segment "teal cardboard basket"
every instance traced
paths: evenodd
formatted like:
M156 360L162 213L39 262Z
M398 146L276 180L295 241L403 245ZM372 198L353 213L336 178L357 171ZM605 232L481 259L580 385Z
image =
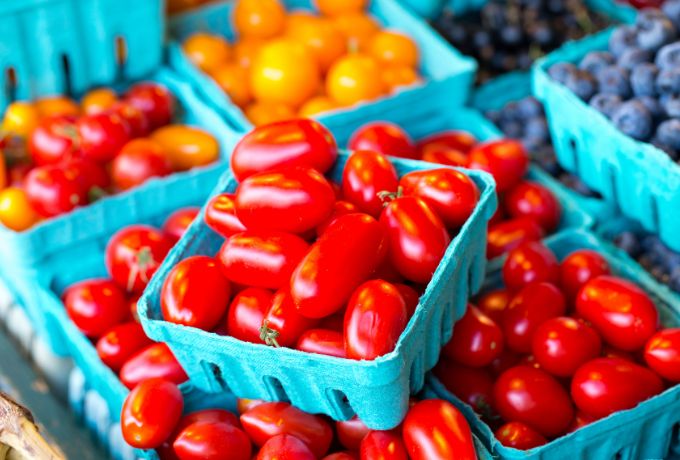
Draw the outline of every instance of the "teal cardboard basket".
M615 413L542 446L524 451L506 447L497 441L488 425L480 420L471 407L451 394L433 375L429 375L426 390L427 396L439 397L450 401L462 411L473 428L473 432L479 437L496 459L549 460L570 460L575 459L616 460L665 459L679 446L677 427L680 422L680 385L674 386L631 409ZM587 232L574 230L558 234L546 240L547 245L561 261L574 250L585 248L595 250L604 255L616 275L632 280L652 296L659 310L662 324L671 327L680 327L680 297L665 286L659 284L638 265L627 257L623 251ZM492 288L500 285L500 271L501 265L500 261L489 266L485 287Z
M79 264L74 264L74 259L82 263L93 257L98 257L105 246L108 237L122 227L147 220L159 215L166 215L168 211L189 204L197 205L202 203L227 166L227 160L239 136L225 124L215 112L200 101L189 85L181 81L169 69L162 69L147 79L163 84L173 92L182 108L180 118L182 122L202 128L211 133L217 138L221 149L221 160L214 164L150 180L138 187L45 221L26 231L16 232L0 226L0 278L27 312L39 336L45 340L56 354L65 355L69 352L63 334L59 334L53 320L46 313L39 287L49 288L57 275L77 271Z
M306 412L326 414L337 420L349 419L355 414L373 429L392 429L400 423L407 411L409 394L420 390L424 382L424 374L437 363L441 346L448 342L454 322L464 314L468 297L479 290L484 272L487 223L496 208L495 186L490 174L467 170L467 174L474 180L481 192L479 203L466 223L452 241L419 302L417 309L400 338L394 351L372 361L358 361L245 342L229 337L164 321L160 309L160 293L163 282L175 265L187 257L200 254L214 256L224 239L210 230L201 219L194 224L167 257L138 303L139 318L148 336L155 340L168 343L194 384L202 390L210 392L229 391L242 398L289 401ZM411 171L431 169L432 164L399 159L392 159L399 176ZM234 191L238 183L229 171L221 180L216 192ZM348 155L342 152L329 176L335 180L340 178Z
M4 110L13 97L24 100L67 92L80 93L91 87L112 82L120 79L135 80L147 75L161 65L164 30L163 0L3 0L0 6L0 78L0 109ZM125 49L126 58L121 65L116 50L119 45ZM12 91L3 90L15 86Z
M476 66L475 61L460 54L419 18L413 15L395 0L372 0L367 11L386 28L402 31L415 40L419 47L421 59L420 71L424 80L423 84L409 87L389 96L343 109L321 114L315 117L332 131L341 130L346 126L390 115L399 119L402 124L427 116L434 112L463 105L467 99L473 82ZM170 64L191 83L235 128L248 132L253 127L243 113L225 94L212 79L202 72L188 60L179 43L170 43ZM195 32L202 31L221 35L230 40L234 40L234 32L231 22L233 2L218 1L184 14L171 18L169 22L170 35L180 42ZM284 0L287 9L312 9L314 3L310 0Z

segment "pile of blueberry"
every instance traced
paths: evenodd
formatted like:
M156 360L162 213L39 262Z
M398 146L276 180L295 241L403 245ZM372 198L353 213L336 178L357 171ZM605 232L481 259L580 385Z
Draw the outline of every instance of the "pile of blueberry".
M635 24L618 27L611 36L607 51L593 51L586 55L577 66L570 63L557 63L548 70L551 77L564 85L595 109L610 119L619 130L635 139L651 143L667 153L676 162L680 157L680 0L668 0L660 9L645 9L640 12Z
M508 137L521 141L529 153L533 162L571 189L586 197L601 197L598 193L587 187L578 177L571 174L562 169L557 161L551 139L545 114L541 103L535 97L530 96L517 101L510 102L498 110L493 110L486 112L486 116Z
M583 0L490 0L479 10L457 15L451 10L446 10L432 25L450 42L463 53L475 57L479 63L478 83L482 83L491 78L515 70L526 70L530 68L534 60L558 47L566 41L579 38L606 27L610 21L603 16L588 10L584 5Z

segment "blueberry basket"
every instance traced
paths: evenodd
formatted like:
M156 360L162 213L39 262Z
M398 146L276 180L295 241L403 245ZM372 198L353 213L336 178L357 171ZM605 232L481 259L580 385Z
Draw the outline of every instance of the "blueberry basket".
M404 124L438 110L445 110L453 106L461 106L467 100L477 66L473 60L462 55L452 48L420 19L414 16L395 0L372 0L367 11L387 28L404 31L417 42L421 56L420 70L425 83L406 88L390 96L352 106L348 108L321 114L315 117L333 132L347 125L353 125L363 121L389 115L396 117ZM195 86L198 91L237 129L248 131L253 127L242 112L225 94L212 79L202 72L188 60L179 43L170 43L170 61L173 67ZM235 37L230 19L233 8L233 2L220 1L170 19L169 28L172 38L182 41L196 31L201 31L219 34L231 40ZM284 0L287 9L312 9L314 3L310 0Z
M450 401L462 411L473 428L473 432L479 437L495 458L504 459L542 460L579 459L614 460L665 459L680 447L678 428L680 424L680 385L674 386L631 409L618 412L559 438L545 445L524 451L503 446L495 437L488 425L480 420L471 407L454 396L432 375L428 375L425 394L429 397L439 397ZM638 265L627 257L621 250L580 229L559 233L545 241L560 261L573 251L584 248L598 251L606 257L613 271L617 275L634 281L652 296L659 310L662 324L672 327L680 326L680 297L658 283ZM500 262L490 265L485 283L486 289L500 286Z
M0 61L0 86L6 90L0 91L0 109L4 108L13 98L28 99L67 92L79 93L93 86L121 79L132 80L141 78L157 68L161 64L164 28L163 2L158 0L64 0L5 0L0 7L1 26L0 39L2 50Z
M425 372L436 364L441 346L450 340L453 323L463 315L468 297L480 288L484 270L487 223L496 208L495 186L490 175L477 171L466 171L480 189L480 200L474 212L451 243L420 301L417 309L400 338L394 351L372 361L358 361L245 342L229 337L164 321L160 309L160 293L163 282L172 268L181 260L192 255L214 255L224 239L210 230L200 217L170 253L152 280L138 304L139 317L149 337L168 344L195 385L202 390L210 392L229 391L242 398L289 401L306 412L326 414L337 420L349 419L356 414L370 427L376 429L391 429L400 423L407 411L409 394L422 389ZM431 164L394 158L393 162L400 176L410 171L431 169ZM229 171L222 179L216 191L234 191L238 184ZM340 179L348 155L342 153L329 177Z
M73 260L86 261L101 254L109 237L117 230L128 225L148 220L184 205L201 203L227 167L226 161L239 136L226 125L216 113L199 100L189 85L179 80L170 70L162 69L147 79L163 84L174 93L182 108L181 121L204 129L217 137L221 150L221 160L214 164L178 173L162 178L155 178L134 189L104 199L61 216L47 220L26 231L16 232L0 226L0 278L18 301L26 310L39 336L45 340L57 355L68 354L65 337L57 332L55 323L46 312L39 287L50 288L56 275L75 272L79 269Z

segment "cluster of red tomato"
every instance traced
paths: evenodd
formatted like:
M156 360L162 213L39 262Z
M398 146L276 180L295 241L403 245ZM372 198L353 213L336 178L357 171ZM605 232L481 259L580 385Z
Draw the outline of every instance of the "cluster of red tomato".
M143 225L135 225L122 229L111 238L106 247L105 261L110 278L92 279L76 283L65 290L63 298L67 313L73 322L87 337L96 342L96 348L101 360L118 375L123 384L130 389L145 379L159 377L178 384L184 382L188 377L166 344L151 342L137 321L136 308L138 298L168 252L197 215L198 208L186 208L177 211L168 218L161 229Z
M651 297L634 283L612 275L608 261L596 251L576 250L559 263L551 251L539 242L527 242L510 251L501 271L505 288L483 294L455 326L453 338L443 349L443 357L434 372L450 391L469 404L492 425L501 444L520 449L530 449L618 411L628 409L664 390L667 384L680 383L680 329L658 329L659 315Z
M123 436L130 445L140 448L157 448L162 460L220 460L226 458L233 460L276 460L285 459L308 460L378 460L430 460L450 458L461 460L477 460L470 428L461 413L448 402L435 399L413 402L401 426L389 431L370 430L358 419L334 422L323 416L308 414L284 402L266 402L258 400L238 400L239 417L224 409L207 409L182 416L184 405L183 396L175 384L158 378L145 381L132 390L125 402L121 418Z
M57 216L89 203L103 196L132 188L152 177L162 176L211 163L219 158L219 145L213 136L199 129L187 126L170 124L175 111L175 98L167 88L155 83L140 83L130 87L121 98L112 90L105 88L93 90L84 97L80 105L65 97L50 98L34 102L15 102L8 107L3 122L4 136L0 158L0 221L7 227L17 231L28 229L42 219ZM7 178L4 169L5 163L9 166Z
M467 175L449 168L412 172L400 178L386 155L365 149L351 153L344 168L341 184L334 184L323 175L336 163L337 147L330 132L313 120L293 120L257 128L239 142L232 155L232 171L240 183L234 195L220 194L207 205L206 224L227 239L215 256L191 256L176 265L165 280L161 294L161 310L166 321L207 330L217 329L241 340L298 348L306 351L369 361L392 351L418 303L418 297L431 278L452 239L474 210L480 194L476 185Z
M559 201L549 189L538 183L524 179L529 165L529 158L522 144L514 140L504 139L480 143L471 134L461 131L444 131L414 142L404 130L395 124L383 122L365 124L353 134L347 146L352 150L373 150L384 154L451 166L465 167L489 172L495 178L500 205L490 222L487 239L487 258L493 258L503 254L525 241L537 241L556 230L562 215L562 209Z

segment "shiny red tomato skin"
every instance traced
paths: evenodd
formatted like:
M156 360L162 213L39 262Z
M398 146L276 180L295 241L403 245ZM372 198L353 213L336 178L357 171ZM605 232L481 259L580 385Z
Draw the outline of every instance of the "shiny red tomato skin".
M82 116L77 122L76 125L78 131L80 152L83 157L101 163L105 163L110 161L114 158L129 139L128 128L122 118L117 113L103 113Z
M132 139L144 136L150 133L150 123L146 116L142 111L127 101L117 101L111 108L111 112L119 115L125 123L128 129L129 138Z
M124 292L112 281L106 279L85 280L70 286L64 293L64 302L67 314L77 327L86 335L91 338L98 338L107 332L112 327L124 321L129 315L128 303Z
M294 303L290 293L285 289L276 292L272 299L272 303L263 320L268 322L269 328L278 332L277 342L280 346L289 347L294 346L302 334L306 331L316 326L317 320L306 317L300 314Z
M402 176L399 183L405 196L415 196L423 199L442 220L448 229L456 230L463 226L473 212L479 200L479 190L474 181L462 172L448 168L439 168L426 171L415 171Z
M198 421L180 430L173 444L173 449L176 455L182 460L222 460L227 451L230 459L237 460L250 460L252 448L250 441L245 433L239 428L230 423L211 421Z
M435 375L446 388L449 391L464 402L470 405L478 414L485 415L490 415L493 405L493 401L492 397L494 380L488 370L470 367L462 365L445 358L439 360L439 362L433 371Z
M449 166L460 167L466 167L468 163L467 155L458 150L448 148L444 146L436 145L428 146L422 150L422 157L419 159L426 162Z
M400 197L390 202L385 208L380 218L380 222L385 228L389 246L388 256L392 263L404 278L417 283L427 284L437 268L450 242L450 237L442 221L423 200L415 197Z
M469 160L468 167L472 169L477 169L485 171L491 174L495 179L498 193L509 190L518 183L525 175L528 170L529 162L529 157L524 147L519 141L504 139L485 142L474 147L469 153Z
M386 250L384 228L373 218L365 214L356 213L340 216L312 246L307 254L301 261L293 273L290 281L291 295L299 312L306 317L321 318L331 315L342 308L358 286L369 278L384 259ZM352 270L346 270L347 266L352 266Z
M504 289L498 289L489 291L479 296L474 303L478 309L491 318L497 324L502 324L502 320L504 313L512 298L512 296L508 290Z
M155 343L143 349L129 359L122 367L119 374L121 382L129 389L133 388L138 384L144 380L158 377L177 384L185 382L188 378L186 374L172 352L165 343Z
M383 200L377 195L382 192L396 193L398 186L398 178L396 170L387 157L377 152L361 150L353 152L345 164L342 180L342 193L344 200L351 202L361 211L377 218L381 215L384 205Z
M395 287L401 295L406 307L407 316L407 320L411 318L415 312L417 307L419 303L420 295L414 288L405 284L397 283L393 283Z
M111 180L105 166L90 160L82 158L76 158L69 161L65 164L66 169L72 171L75 176L84 195L88 201L92 201L92 192L102 193L107 191L111 185ZM92 190L96 188L100 190Z
M577 410L574 420L570 427L569 432L572 432L583 427L592 423L598 420L599 418L589 414L586 414L582 412Z
M335 201L333 189L321 173L309 167L297 167L254 174L241 182L236 191L235 202L236 215L248 230L275 230L298 234L302 234L317 227L331 215Z
M548 440L542 435L525 424L520 422L510 422L505 424L496 430L495 436L502 445L521 450L528 450L548 443Z
M38 126L30 134L28 140L28 149L33 161L37 166L54 165L73 158L78 155L78 134L75 126L76 118L71 116L52 116L41 120Z
M217 422L226 423L234 426L235 427L240 427L240 422L237 415L224 409L206 409L202 410L196 411L183 416L177 424L175 431L177 433L192 424L198 422Z
M259 330L262 325L263 320L272 303L273 295L271 291L259 288L246 288L234 297L229 308L227 319L227 334L240 340L256 343L261 343Z
M604 417L612 413L634 407L639 403L663 391L663 382L654 372L644 367L626 360L615 358L598 358L588 362L579 368L573 377L571 384L571 395L576 405L582 412L598 417Z
M656 307L650 298L645 292L632 282L611 276L601 276L587 282L580 290L576 300L576 311L578 315L590 322L601 335L604 341L623 351L634 351L642 348L650 337L655 333L659 323L659 317Z
M159 378L152 378L142 382L129 393L124 402L121 415L121 426L124 439L131 446L144 449L158 448L172 433L181 416L184 404L182 394L175 384Z
M470 134L464 131L444 131L424 138L418 141L417 145L421 153L430 146L440 146L458 150L463 153L468 153L478 142L476 138Z
M339 200L335 202L333 211L327 220L321 224L317 228L317 237L321 235L337 218L343 215L359 212L357 207L353 204L347 201Z
M111 174L115 187L119 190L127 190L135 187L145 182L153 177L164 177L172 173L172 167L169 159L160 146L152 141L145 139L138 139L128 142L120 148L118 153L111 163Z
M283 167L304 166L313 168L323 174L331 168L337 159L337 146L332 134L322 124L310 119L295 119L270 124L256 128L244 136L234 149L231 158L231 168L237 180L242 181L254 174Z
M399 434L398 430L384 431L375 431L369 431L360 444L359 455L362 460L408 460L405 446Z
M296 349L310 353L322 354L336 357L345 358L344 340L342 334L336 331L321 328L306 330L299 338L297 342Z
M172 119L176 102L172 93L165 86L151 82L143 82L131 86L125 94L124 98L124 102L138 109L148 121L148 129L151 131L162 126L169 124Z
M141 293L173 245L171 239L158 229L144 225L132 225L117 232L108 242L105 254L106 267L113 280L129 292Z
M550 233L554 231L560 222L562 214L562 208L560 203L553 193L546 187L538 183L530 181L522 181L509 190L503 200L508 215L515 218L522 217L527 217L536 221L546 233Z
M96 344L97 353L102 361L115 372L119 372L123 365L135 354L153 343L146 335L141 325L136 322L126 322L113 327L109 331L99 338Z
M455 324L451 340L443 347L442 352L444 356L464 365L472 367L484 367L488 365L502 353L504 344L503 334L500 327L493 320L472 304L469 304L465 315Z
M176 242L180 239L197 216L200 211L200 208L194 207L188 207L176 211L169 216L165 221L162 227L163 232Z
M413 159L417 159L418 156L416 148L411 138L401 127L393 123L381 121L365 124L354 132L349 140L347 148L352 151L365 150L374 151L389 156Z
M181 261L173 267L163 284L161 292L161 311L165 320L173 323L205 330L210 330L215 326L225 313L229 304L231 290L229 281L223 274L219 265L215 259L208 256L191 256Z
M418 402L411 407L403 423L402 433L410 460L441 460L454 458L458 460L476 460L477 458L469 425L463 415L451 404L445 401L437 399L431 399Z
M644 359L648 366L663 378L671 382L676 383L680 382L680 328L670 328L661 330L655 334L647 341L644 352Z
M245 231L246 227L242 224L236 215L234 200L235 195L227 193L222 193L212 198L207 204L204 219L207 225L215 232L226 238L238 233Z
M556 317L546 321L537 328L532 338L532 352L542 369L558 377L570 377L584 363L599 356L601 351L602 345L600 337L594 329L582 322L568 317Z
M308 251L309 245L301 238L293 234L276 231L261 230L257 231L247 230L241 233L235 234L226 239L219 251L217 257L226 276L233 282L248 286L275 289L282 288L288 284L293 270Z
M255 460L316 460L317 456L300 440L294 436L286 434L280 434L273 437L266 441L260 450Z
M566 311L566 301L563 294L555 285L545 282L539 282L525 286L513 297L504 314L502 327L507 346L515 352L524 353L530 353L532 349L532 340L537 329L548 319L564 315Z
M527 242L510 251L503 265L502 274L505 287L512 291L516 291L528 284L538 282L549 282L555 284L559 283L559 265L554 255L549 249L539 242Z
M262 446L272 437L283 434L291 435L303 442L313 453L318 458L323 457L329 449L333 436L332 428L324 418L311 414L306 413L284 402L270 402L258 405L244 413L240 417L241 424L252 441L258 446Z
M347 451L345 452L337 452L326 456L321 460L359 460L358 454L354 453L354 452Z
M382 280L370 280L359 286L352 295L348 303L345 315L344 330L345 350L347 358L361 360L372 360L393 351L408 321L406 306L401 295L394 285Z
M526 242L537 241L543 238L544 234L543 230L539 224L534 220L526 217L521 217L502 221L489 227L487 235L487 258L492 259L508 252L516 248Z
M367 433L371 431L356 415L352 419L345 421L336 421L335 424L337 436L338 440L343 447L352 451L359 450L362 439L366 436Z
M494 385L494 401L495 407L504 420L508 420L522 422L542 435L549 438L565 433L574 417L574 409L567 392L557 380L544 371L527 366L521 365L505 371L497 380Z
M586 249L571 252L560 264L560 285L567 296L571 299L575 299L581 287L590 280L598 276L611 274L611 270L607 261L603 256L595 251Z
M49 165L34 168L28 174L24 182L24 187L28 200L35 211L43 217L54 217L68 212L79 206L87 204L86 192L78 181L74 170L58 166Z

